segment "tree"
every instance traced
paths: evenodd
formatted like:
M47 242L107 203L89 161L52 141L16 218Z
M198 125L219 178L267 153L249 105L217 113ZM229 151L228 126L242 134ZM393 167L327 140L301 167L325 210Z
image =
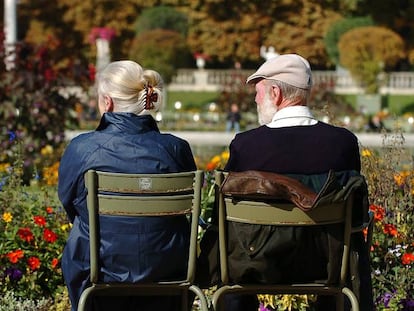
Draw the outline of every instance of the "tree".
M187 67L192 59L190 51L186 42L186 34L188 30L187 17L182 13L171 7L165 6L158 6L144 9L136 22L136 35L132 42L129 53L129 57L145 67L159 71L166 83L169 83L177 68L183 67Z
M65 34L64 38L70 37L69 33L77 32L81 34L81 38L79 41L79 47L92 63L95 61L96 53L96 49L94 45L90 45L89 38L90 31L95 27L107 27L115 30L116 34L111 46L118 47L111 50L113 59L118 59L125 58L129 50L131 42L134 36L134 24L137 16L143 8L137 4L135 0L122 0L122 2L111 0L107 1L97 0L57 0L58 7L62 9L64 13L58 16L66 23L72 25L73 29ZM35 3L38 1L30 1Z
M340 55L340 63L348 69L354 77L364 85L367 93L376 93L379 86L378 75L382 72L392 70L400 60L405 58L405 47L402 38L396 33L384 27L368 26L353 29L342 35L338 44Z
M323 44L323 36L331 24L342 16L330 8L340 5L335 1L322 1L310 0L296 1L292 0L278 1L256 1L239 0L237 5L224 1L208 0L200 1L191 1L191 6L189 12L190 25L188 42L192 50L202 52L221 62L230 63L237 61L256 65L264 60L260 56L260 47L263 45L275 47L276 51L280 53L296 52L306 57L316 66L326 67L327 56Z
M165 83L169 83L177 68L185 67L189 64L187 62L192 58L184 37L179 33L171 30L161 29L155 29L144 32L137 36L133 41L130 50L129 57L139 63L144 67L156 70L162 75Z
M325 34L331 26L334 23L341 18L341 15L326 7L326 2L305 0L295 8L292 4L286 13L279 18L265 37L264 44L275 46L278 53L297 53L307 58L314 67L324 68L330 66L323 39Z
M18 40L35 45L45 44L50 38L59 41L60 51L54 51L57 58L60 58L62 62L79 60L83 62L87 55L83 46L82 32L77 31L72 22L62 19L66 12L66 8L61 4L61 0L57 1L40 0L36 1L24 0L20 0L17 7L18 23Z
M135 25L135 31L136 35L140 35L142 33L146 31L157 29L164 29L176 31L185 37L188 31L188 23L186 15L178 11L171 7L165 6L156 6L158 7L147 8L143 10L141 14L138 18Z
M324 38L324 42L327 53L331 62L336 65L339 65L339 58L338 43L342 35L348 31L355 28L367 26L373 26L374 23L371 17L352 17L350 18L342 19L333 24L329 29L326 34Z
M173 29L183 34L184 19L171 16L167 9L174 9L184 14L188 22L187 42L192 53L202 53L211 57L210 63L217 67L228 67L239 61L246 68L257 67L263 60L260 55L260 45L274 46L277 52L282 53L295 52L307 57L315 68L325 69L337 63L338 55L335 51L335 44L339 39L335 33L333 39L327 39L326 34L333 24L347 16L372 16L375 24L389 28L398 33L406 43L410 60L414 60L414 21L411 17L414 13L414 2L405 0L287 0L279 1L245 0L123 0L121 5L117 0L35 0L20 0L18 8L20 38L27 38L37 43L45 38L46 33L62 40L62 54L69 58L85 58L94 63L96 51L95 46L89 44L88 35L93 27L108 27L116 30L116 36L112 42L112 59L119 59L127 57L136 32L157 28L157 22L162 28ZM142 18L137 25L137 17Z
M389 28L401 36L406 44L406 46L408 53L408 59L411 64L414 64L414 21L412 17L414 14L414 2L406 0L383 0L379 1L373 0L365 0L364 3L369 12L376 24Z

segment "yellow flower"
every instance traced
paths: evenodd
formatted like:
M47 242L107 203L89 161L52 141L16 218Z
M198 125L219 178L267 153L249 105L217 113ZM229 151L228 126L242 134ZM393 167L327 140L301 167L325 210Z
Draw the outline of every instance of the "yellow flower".
M211 160L212 163L216 164L220 163L221 159L219 155L215 155L217 156L214 156Z
M5 212L2 217L3 221L7 223L11 222L13 218L12 214L8 212Z
M0 172L7 172L9 169L10 168L10 164L8 163L1 163L0 166Z
M53 153L53 147L50 145L46 145L46 146L42 148L40 152L41 152L41 155L46 156L44 155L49 155Z
M225 151L224 150L221 154L221 158L225 161L223 162L227 162L229 158L230 154L228 150Z
M61 227L62 232L63 231L66 231L72 227L72 224L68 223L67 224L63 224Z
M372 155L371 151L368 149L364 149L361 151L361 155L364 157L371 157Z

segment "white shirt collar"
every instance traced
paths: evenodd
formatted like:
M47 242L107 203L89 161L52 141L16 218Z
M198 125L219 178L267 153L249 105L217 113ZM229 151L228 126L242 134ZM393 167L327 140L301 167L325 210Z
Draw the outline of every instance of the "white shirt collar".
M318 120L315 119L310 110L308 106L292 106L290 107L286 107L276 112L271 122L265 126L267 126L271 128L275 128L295 126L306 126L318 124Z

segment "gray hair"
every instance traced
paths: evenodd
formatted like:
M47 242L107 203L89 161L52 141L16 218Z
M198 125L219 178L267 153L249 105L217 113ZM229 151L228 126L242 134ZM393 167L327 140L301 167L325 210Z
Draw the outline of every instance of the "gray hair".
M137 115L150 113L150 110L159 110L162 102L162 79L159 73L153 70L144 70L137 62L127 60L113 62L109 64L97 75L98 96L108 96L112 98L115 112L127 112L137 114ZM148 106L148 101L150 104L150 109Z
M296 87L282 81L276 80L268 80L267 84L269 87L272 86L278 86L280 89L283 95L283 97L289 100L293 101L299 99L302 104L303 105L307 105L310 94L310 89L304 89Z

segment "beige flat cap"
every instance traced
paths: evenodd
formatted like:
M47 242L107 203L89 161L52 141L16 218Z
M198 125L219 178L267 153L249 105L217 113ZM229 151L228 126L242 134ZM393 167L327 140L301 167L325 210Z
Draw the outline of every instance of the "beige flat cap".
M258 78L259 79L278 80L302 89L310 89L312 85L312 76L310 64L306 59L296 54L281 54L267 61L260 66L257 71L248 77L246 83L256 83Z

